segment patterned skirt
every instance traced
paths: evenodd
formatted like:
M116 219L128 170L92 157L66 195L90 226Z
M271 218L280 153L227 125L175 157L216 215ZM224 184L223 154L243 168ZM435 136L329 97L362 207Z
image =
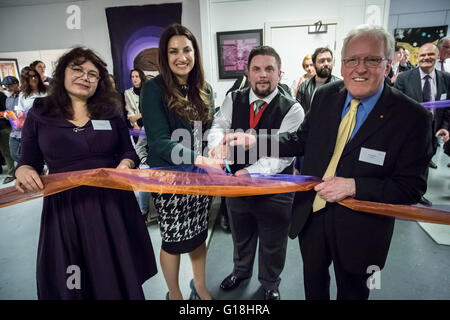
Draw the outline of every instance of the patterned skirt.
M204 242L207 238L208 222L208 214L213 199L209 196L170 194L160 194L152 193L155 207L158 214L158 219L162 240L162 249L171 254L178 254L191 252Z

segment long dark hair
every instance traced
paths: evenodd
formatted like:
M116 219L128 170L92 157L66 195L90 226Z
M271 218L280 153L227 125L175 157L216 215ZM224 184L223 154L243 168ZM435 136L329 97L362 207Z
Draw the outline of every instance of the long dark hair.
M99 71L99 77L98 84L95 93L87 101L87 109L91 119L99 119L103 116L120 115L120 95L117 91L113 89L106 66L106 63L101 59L90 49L82 47L76 47L66 53L58 60L57 65L52 75L53 79L49 88L49 92L48 102L45 107L48 114L55 116L61 116L67 119L73 119L73 111L71 99L68 94L64 84L66 69L70 64L81 65L87 61L92 62Z
M147 80L147 79L144 72L141 69L135 68L131 70L129 76L130 80L132 78L132 74L134 71L137 72L141 81L141 86L139 87L143 88L142 87ZM134 87L134 84L133 85Z
M196 39L192 33L185 27L179 24L172 24L164 30L160 38L159 45L159 53L158 57L159 71L162 78L165 92L167 97L169 110L171 110L180 116L191 122L200 120L204 124L211 124L212 118L210 111L210 106L205 89L205 83L200 50ZM188 97L186 98L182 93L177 78L171 71L168 60L168 46L169 40L174 36L184 36L191 41L194 50L195 60L193 68L189 73L187 82L188 88Z
M21 71L20 75L21 81L21 91L22 91L25 98L29 97L32 93L32 89L29 83L29 78L30 78L29 74L30 72L34 72L35 73L38 80L38 89L39 93L45 93L47 92L47 88L43 82L41 78L39 73L36 70L29 67L24 67Z

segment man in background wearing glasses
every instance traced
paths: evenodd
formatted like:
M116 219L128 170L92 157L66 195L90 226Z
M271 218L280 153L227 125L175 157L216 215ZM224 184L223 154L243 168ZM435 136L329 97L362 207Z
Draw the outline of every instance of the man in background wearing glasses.
M309 192L298 192L294 203L290 234L291 239L298 236L303 262L304 285L306 299L330 299L330 285L329 266L333 263L337 287L337 299L368 299L370 289L389 287L387 282L372 284L372 272L383 269L392 237L395 218L353 211L336 203L348 197L362 200L395 204L416 204L427 189L427 167L432 155L431 138L431 119L428 113L421 105L384 83L385 77L389 72L394 50L394 38L380 27L364 26L351 31L343 42L341 73L344 80L326 84L316 91L310 110L297 133L284 133L272 138L279 139L279 157L305 155L302 174L321 177L325 180ZM232 145L237 144L255 147L265 142L269 148L271 137L230 134L225 140Z

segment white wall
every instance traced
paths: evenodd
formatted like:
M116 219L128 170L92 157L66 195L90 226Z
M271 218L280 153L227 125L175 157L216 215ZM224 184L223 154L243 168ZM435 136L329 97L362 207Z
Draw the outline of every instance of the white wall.
M216 41L216 32L252 29L264 29L266 23L273 22L328 19L337 17L342 23L338 26L337 45L334 60L339 61L342 40L350 29L360 24L369 22L371 15L367 11L370 5L377 5L380 10L380 22L387 27L387 16L391 0L324 0L320 1L300 0L137 0L87 0L69 3L0 8L0 52L16 52L29 50L33 51L68 48L80 44L93 48L107 62L109 71L113 71L109 37L105 12L105 7L183 2L182 22L196 35L201 45L206 78L212 85L217 95L216 104L221 105L225 93L231 86L234 80L219 80ZM69 30L66 26L67 15L66 10L71 3L81 8L81 30ZM20 57L19 65L24 66L32 61L21 61L25 57ZM334 69L339 76L339 64ZM124 17L124 23L133 17Z
M450 1L446 0L430 0L426 1L420 0L391 0L391 4L389 14L388 30L393 34L395 28L423 27L427 27L445 25L450 25ZM450 31L446 34L449 35Z
M200 0L201 8L209 6L209 24L210 50L205 49L203 54L207 55L204 60L212 62L211 83L217 94L216 105L220 105L223 101L226 92L232 85L235 80L220 80L218 74L218 67L216 41L216 32L255 29L264 29L265 23L272 22L308 20L322 20L334 18L340 19L341 23L337 37L337 46L335 54L335 61L340 61L340 52L343 39L348 31L359 24L368 23L371 15L365 12L370 5L377 5L380 9L380 23L387 28L387 14L389 10L389 0L324 0L320 1L288 0ZM333 73L340 75L340 66L335 66ZM293 39L286 39L286 41L293 41ZM207 5L201 2L206 1ZM202 20L202 28L204 28Z
M0 47L1 57L6 57L5 51L12 54L19 52L18 63L22 67L39 58L39 51L44 50L70 48L77 45L83 45L93 49L107 62L109 72L113 72L111 50L105 8L120 6L171 3L182 2L182 23L196 35L201 35L200 14L199 0L88 0L69 3L35 5L29 6L0 8ZM66 21L70 14L66 13L67 7L73 4L79 6L81 10L81 30L69 30L66 26ZM123 17L124 24L133 17ZM33 51L28 54L22 51ZM201 37L198 38L201 46Z

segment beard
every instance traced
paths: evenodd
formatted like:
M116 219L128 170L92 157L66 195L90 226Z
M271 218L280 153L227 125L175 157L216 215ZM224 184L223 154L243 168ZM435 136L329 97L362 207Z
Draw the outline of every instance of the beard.
M329 78L331 75L332 69L327 67L324 67L320 69L317 69L316 74L317 72L317 75L321 78Z
M254 88L252 88L255 94L259 97L265 97L269 95L273 92L274 89L272 88L270 83L267 83L268 85L267 89L263 90L258 89L258 84L256 84Z

